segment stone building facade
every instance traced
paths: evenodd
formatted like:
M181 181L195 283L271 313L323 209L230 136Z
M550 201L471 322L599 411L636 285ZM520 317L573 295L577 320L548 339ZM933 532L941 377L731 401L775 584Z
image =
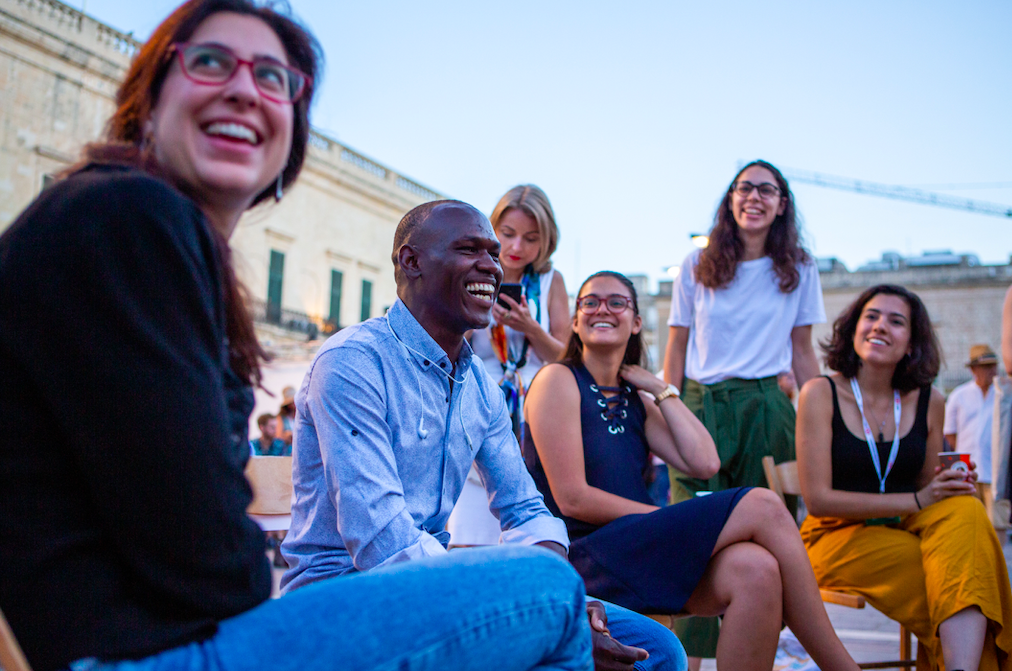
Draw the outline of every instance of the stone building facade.
M971 377L965 365L971 344L987 343L998 352L1000 343L1002 306L1005 293L1012 282L1012 261L1003 265L981 265L974 256L942 252L907 258L894 254L885 254L882 259L851 272L834 259L820 259L820 273L828 323L813 328L813 338L817 341L830 336L833 321L864 289L884 283L901 285L917 294L925 304L941 344L945 361L935 385L947 392Z
M396 299L390 256L394 229L405 212L418 204L444 196L335 140L314 131L302 177L279 204L265 204L246 214L231 240L239 274L253 296L261 334L268 340L300 339L378 315ZM114 109L114 94L140 44L130 37L56 0L0 0L0 232L11 224L52 176L76 162L85 143L98 139Z
M77 160L82 145L99 137L108 118L114 110L114 94L138 46L130 37L89 18L74 9L54 0L0 0L0 230L6 228L40 191L45 180Z

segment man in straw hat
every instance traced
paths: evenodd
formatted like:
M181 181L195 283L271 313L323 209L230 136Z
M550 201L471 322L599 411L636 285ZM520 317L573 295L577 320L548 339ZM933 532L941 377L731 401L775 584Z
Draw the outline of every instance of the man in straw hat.
M944 427L945 438L956 451L969 453L977 465L978 481L978 491L996 527L1007 528L1008 520L996 520L993 513L991 441L995 390L993 385L997 370L997 356L988 344L976 344L970 347L970 358L967 364L973 374L973 379L955 388L949 396L946 403Z

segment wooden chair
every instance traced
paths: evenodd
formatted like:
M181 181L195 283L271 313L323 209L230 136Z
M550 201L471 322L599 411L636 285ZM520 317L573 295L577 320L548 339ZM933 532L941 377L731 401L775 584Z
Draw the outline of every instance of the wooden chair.
M293 490L292 479L292 457L251 456L247 464L245 474L253 489L254 497L247 509L247 514L266 531L289 530L291 522L291 510Z
M0 668L4 671L32 671L1 610L0 613Z
M785 495L801 495L801 490L797 462L791 461L775 464L773 456L765 456L762 462L768 485L786 504ZM916 666L916 662L912 657L912 634L900 623L899 642L901 660L896 661L878 662L858 664L863 669L911 668ZM823 601L850 608L861 609L865 608L866 602L863 596L827 589L819 589Z

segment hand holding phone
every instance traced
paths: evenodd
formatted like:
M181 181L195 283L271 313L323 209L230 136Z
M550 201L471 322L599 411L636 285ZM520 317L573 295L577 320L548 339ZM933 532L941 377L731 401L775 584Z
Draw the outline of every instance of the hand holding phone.
M501 283L499 293L497 297L497 302L504 308L509 309L509 305L500 299L504 295L508 296L518 304L521 304L522 289L522 285L518 283Z

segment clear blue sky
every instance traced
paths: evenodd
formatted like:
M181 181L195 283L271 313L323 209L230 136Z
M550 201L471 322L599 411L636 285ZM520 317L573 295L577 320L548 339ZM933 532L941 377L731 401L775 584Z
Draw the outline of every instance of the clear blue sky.
M782 166L898 185L1005 183L1003 187L944 191L1012 207L1012 2L1001 0L967 2L625 2L354 2L292 0L293 11L316 33L326 51L326 72L312 121L321 130L424 184L490 212L503 192L520 182L542 185L554 204L562 234L555 261L571 289L590 272L606 268L658 277L692 250L687 234L709 229L715 206L740 162L760 157ZM1007 263L1012 249L1012 220L793 184L808 244L817 256L837 256L852 269L890 249L909 255L937 249L976 253L985 263ZM105 23L143 39L177 3L170 0L68 0Z

